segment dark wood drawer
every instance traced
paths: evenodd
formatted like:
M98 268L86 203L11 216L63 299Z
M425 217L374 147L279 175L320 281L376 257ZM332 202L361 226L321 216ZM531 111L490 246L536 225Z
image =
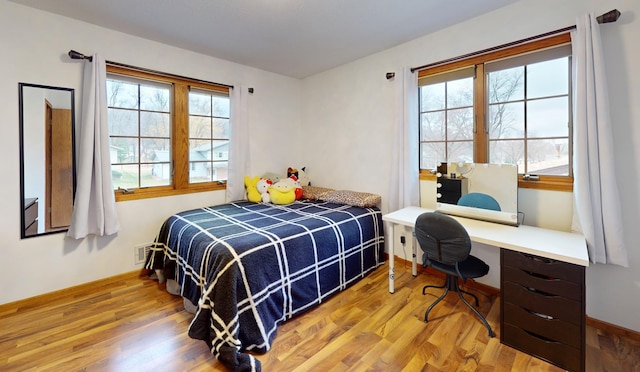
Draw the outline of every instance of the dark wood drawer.
M584 267L578 265L541 257L520 252L503 249L501 251L501 266L508 266L521 269L527 271L540 277L545 277L550 280L555 279L561 279L575 283L584 283Z
M24 225L26 229L28 227L35 222L38 216L38 204L37 200L36 200L27 205L24 212Z
M577 301L581 301L583 294L583 287L581 284L556 277L550 277L545 275L541 275L519 268L508 266L502 266L501 273L503 280L519 284L527 288L535 288L535 290L551 295L559 296Z
M523 329L508 323L504 323L501 332L501 339L503 343L522 351L536 356L560 367L572 371L584 370L584 357L579 348L575 348L557 341L548 340L530 333Z
M501 290L504 301L521 307L529 311L548 316L563 321L578 325L580 325L582 318L581 314L582 310L581 302L555 295L551 295L508 281L503 281Z
M539 314L532 313L521 307L505 301L503 309L504 313L504 323L513 325L541 338L562 343L578 350L581 346L581 333L579 325L552 318Z

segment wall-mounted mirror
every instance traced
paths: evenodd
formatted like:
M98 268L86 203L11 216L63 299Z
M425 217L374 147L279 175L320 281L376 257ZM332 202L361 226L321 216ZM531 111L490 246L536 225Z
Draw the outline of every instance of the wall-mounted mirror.
M516 165L504 164L444 163L443 163L438 167L436 191L436 210L444 213L512 225L518 225L518 205L517 201L518 185L518 174Z
M75 126L74 89L23 83L19 83L20 164L21 208L21 237L24 238L64 231L68 229L71 219L75 189L75 177L74 130Z

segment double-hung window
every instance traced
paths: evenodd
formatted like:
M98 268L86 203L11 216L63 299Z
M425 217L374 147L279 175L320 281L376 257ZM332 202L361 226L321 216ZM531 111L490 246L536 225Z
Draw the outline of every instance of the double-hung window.
M572 181L571 52L568 33L522 45L419 71L420 117L420 173L427 174L442 162L504 163L517 165L521 178L520 187L528 187L570 190ZM528 175L536 175L539 181L527 183Z
M117 200L134 199L222 189L226 188L230 123L230 100L228 87L211 84L185 78L108 65L107 72L108 121L110 142L110 155L113 181Z

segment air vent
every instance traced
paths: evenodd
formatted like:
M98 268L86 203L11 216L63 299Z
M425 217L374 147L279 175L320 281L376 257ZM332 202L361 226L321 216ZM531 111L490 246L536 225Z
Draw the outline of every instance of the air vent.
M135 263L136 265L140 264L144 264L145 261L148 254L150 250L151 243L148 243L144 244L138 245L134 247Z

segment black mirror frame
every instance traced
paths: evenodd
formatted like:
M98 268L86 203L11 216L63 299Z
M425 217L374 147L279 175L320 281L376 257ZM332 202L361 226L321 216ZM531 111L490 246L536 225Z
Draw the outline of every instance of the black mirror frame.
M71 88L60 87L43 85L26 83L18 83L19 111L19 138L20 172L20 213L21 219L20 224L21 228L20 233L21 239L29 238L66 232L69 229L62 229L28 235L26 234L25 217L25 179L24 162L25 156L24 133L24 105L23 88L28 87L55 90L70 92L71 124L72 169L73 197L75 201L76 185L76 155L75 151L76 147L75 140L75 89Z

